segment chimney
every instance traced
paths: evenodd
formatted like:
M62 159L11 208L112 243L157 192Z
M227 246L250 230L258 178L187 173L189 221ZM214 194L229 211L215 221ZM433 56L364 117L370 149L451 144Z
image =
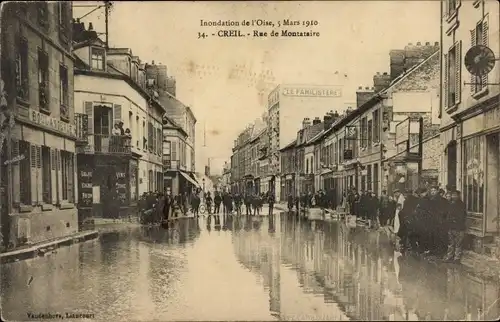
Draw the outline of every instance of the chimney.
M89 22L88 32L89 31L93 31L93 26L92 22Z
M362 89L362 87L359 87L357 92L356 93L356 106L359 107L369 100L373 95L375 93L369 87L365 87L365 89Z
M335 120L333 115L329 112L324 116L323 121L324 125L324 129L325 131L329 129L331 127Z
M374 92L377 93L386 88L390 86L391 80L391 76L386 72L382 73L381 75L378 71L373 77Z
M309 118L304 118L304 119L302 123L302 128L304 129L310 126L311 126L311 122Z
M404 71L405 57L405 50L391 50L389 54L390 56L390 75L391 81L395 79L401 75Z
M314 121L313 119L312 125L316 125L321 123L321 119L319 117L315 117Z

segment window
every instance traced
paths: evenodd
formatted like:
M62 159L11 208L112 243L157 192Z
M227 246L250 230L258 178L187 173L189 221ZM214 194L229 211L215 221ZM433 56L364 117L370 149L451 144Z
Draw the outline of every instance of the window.
M373 167L373 192L378 195L379 193L378 189L379 175L379 168L378 164L374 164Z
M37 12L37 16L39 25L45 28L49 27L48 26L48 3L45 1L37 1L36 4Z
M373 121L371 120L369 120L367 124L367 144L369 148L371 148L373 139Z
M28 65L28 43L26 39L22 37L19 38L15 65L17 97L27 101L29 100L29 88Z
M381 110L379 109L377 109L377 110L373 112L373 142L376 143L380 142L380 114Z
M164 141L163 144L163 164L168 167L170 167L171 157L171 142L169 141Z
M62 199L70 203L74 202L74 197L73 193L74 189L74 175L75 171L74 166L74 154L66 151L60 151L61 156L60 161L60 168L62 180Z
M70 33L71 9L70 4L62 1L57 3L57 14L58 18L59 36L62 41L66 44L67 44L69 39Z
M42 178L42 199L43 203L48 204L52 204L52 186L51 163L51 152L49 147L43 146L41 148L41 154Z
M146 150L147 148L147 144L146 127L146 123L147 122L143 121L142 129L143 137L143 149Z
M19 156L24 155L24 159L19 161L19 183L20 203L26 205L31 205L31 184L32 186L31 177L31 172L30 159L31 155L30 150L30 143L25 141L18 141L19 151Z
M367 146L367 121L366 117L361 119L361 147L364 148Z
M484 209L484 165L483 161L484 153L484 148L483 137L475 137L464 141L463 183L463 191L464 201L466 204L467 211L477 213L483 213Z
M157 153L158 155L162 155L162 132L161 128L157 128L156 130L157 142Z
M154 152L153 151L154 141L154 134L153 127L151 122L148 122L148 140L147 138L148 143L147 146L150 153Z
M476 28L470 31L471 37L471 47L478 45L488 46L488 22L487 16L482 19L478 24L477 22ZM473 94L477 93L481 91L487 87L488 77L487 75L477 76L471 74L471 93Z
M148 187L150 192L153 192L154 190L154 177L153 170L149 170L148 173Z
M108 136L111 134L111 123L112 111L109 106L98 105L94 107L94 111L93 128L94 134Z
M91 48L91 65L93 69L98 70L105 70L105 53L104 49L100 48L94 48Z
M50 103L49 94L49 61L48 54L40 49L38 51L38 74L39 96L39 104L40 110L47 111L45 112L50 112L50 108L49 103Z
M69 112L68 108L69 104L69 92L68 88L69 84L68 79L68 70L65 66L61 65L59 66L60 82L60 114L61 118L65 120L69 120Z
M444 81L446 93L445 94L445 106L450 109L460 102L461 80L461 41L459 41L449 50L448 54L444 54L445 73L445 77Z
M372 189L372 165L368 165L367 168L367 190L371 191Z
M450 16L454 15L458 9L460 4L460 0L445 0L447 8L446 13Z
M171 146L171 153L172 161L178 161L177 156L177 142L173 142L173 144Z

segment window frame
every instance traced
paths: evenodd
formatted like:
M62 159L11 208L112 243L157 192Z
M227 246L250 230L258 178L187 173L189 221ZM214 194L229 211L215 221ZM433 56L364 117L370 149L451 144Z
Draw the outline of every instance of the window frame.
M477 214L483 214L486 209L485 200L486 195L485 190L486 183L484 182L485 170L485 165L484 160L486 151L485 150L486 145L484 136L476 136L464 140L463 143L462 185L463 203L464 201L468 213ZM474 192L474 186L470 187L469 182L474 180L474 169L468 167L468 163L473 160L468 158L478 157L479 168L478 169L478 176L482 176L482 188L478 185L477 190Z
M90 47L90 66L93 70L104 71L106 70L106 53L104 48L98 47L92 46L94 47ZM99 62L103 63L101 69L99 66L95 66L94 62L100 63ZM103 57L100 60L99 57ZM96 53L98 54L93 54Z
M63 64L59 64L59 74L60 106L60 118L65 121L69 121L69 104L70 106L69 99L69 72L68 67Z
M37 60L38 80L38 103L40 111L46 114L51 114L50 107L50 64L49 57L48 53L44 50L38 46L37 56Z
M30 94L29 77L29 44L28 39L22 36L19 36L17 42L16 55L15 60L16 94L16 98L29 103Z

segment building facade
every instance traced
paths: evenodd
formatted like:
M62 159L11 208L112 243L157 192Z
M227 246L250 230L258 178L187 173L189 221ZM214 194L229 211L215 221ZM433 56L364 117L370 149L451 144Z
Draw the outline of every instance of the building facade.
M198 179L194 170L194 165L191 158L193 149L191 149L189 137L188 133L173 120L165 115L163 119L163 149L164 183L165 191L173 195L177 195L181 193L186 193L190 196L196 189L201 187ZM182 104L178 100L177 103Z
M296 129L292 126L283 126L283 124L300 124L302 120L310 115L323 115L331 109L331 106L342 106L342 86L291 84L281 84L271 91L268 97L268 122L267 120L269 146L268 153L269 170L270 168L269 178L277 199L281 199L280 190L282 186L280 174L280 155L279 151L295 139L297 134Z
M1 56L2 78L5 84L6 106L14 117L12 126L2 147L1 177L2 195L1 220L4 245L14 247L69 235L78 231L75 184L76 180L75 169L76 165L75 144L76 138L73 84L72 27L72 2L41 2L11 2L2 6L1 29Z
M137 214L137 205L140 195L149 191L163 191L162 146L162 117L166 110L156 101L157 94L146 84L144 70L140 68L140 60L127 48L112 48L106 49L104 44L91 29L86 30L83 23L75 22L74 28L75 36L79 41L74 47L74 53L76 57L75 72L75 110L77 114L77 131L82 134L77 142L78 166L78 192L80 223L88 217L117 217Z
M441 139L443 146L441 181L447 185L456 187L461 190L463 199L467 206L468 217L467 221L468 233L473 239L474 249L480 252L486 251L496 241L496 247L500 246L500 212L498 206L498 195L500 187L498 177L499 166L500 110L499 102L500 86L500 68L497 61L490 73L480 76L470 74L465 65L465 55L470 48L479 45L489 48L497 58L500 54L498 3L487 1L459 1L443 0L441 4L442 69L441 80Z

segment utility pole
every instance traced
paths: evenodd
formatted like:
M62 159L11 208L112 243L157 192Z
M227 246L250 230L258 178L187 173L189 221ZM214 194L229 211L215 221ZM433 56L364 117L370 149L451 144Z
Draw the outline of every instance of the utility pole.
M418 187L420 187L421 183L422 172L423 154L423 142L424 122L423 117L419 117L419 123L418 152Z
M106 43L105 41L106 50L110 49L109 48L109 8L111 4L109 1L105 1L105 25Z

